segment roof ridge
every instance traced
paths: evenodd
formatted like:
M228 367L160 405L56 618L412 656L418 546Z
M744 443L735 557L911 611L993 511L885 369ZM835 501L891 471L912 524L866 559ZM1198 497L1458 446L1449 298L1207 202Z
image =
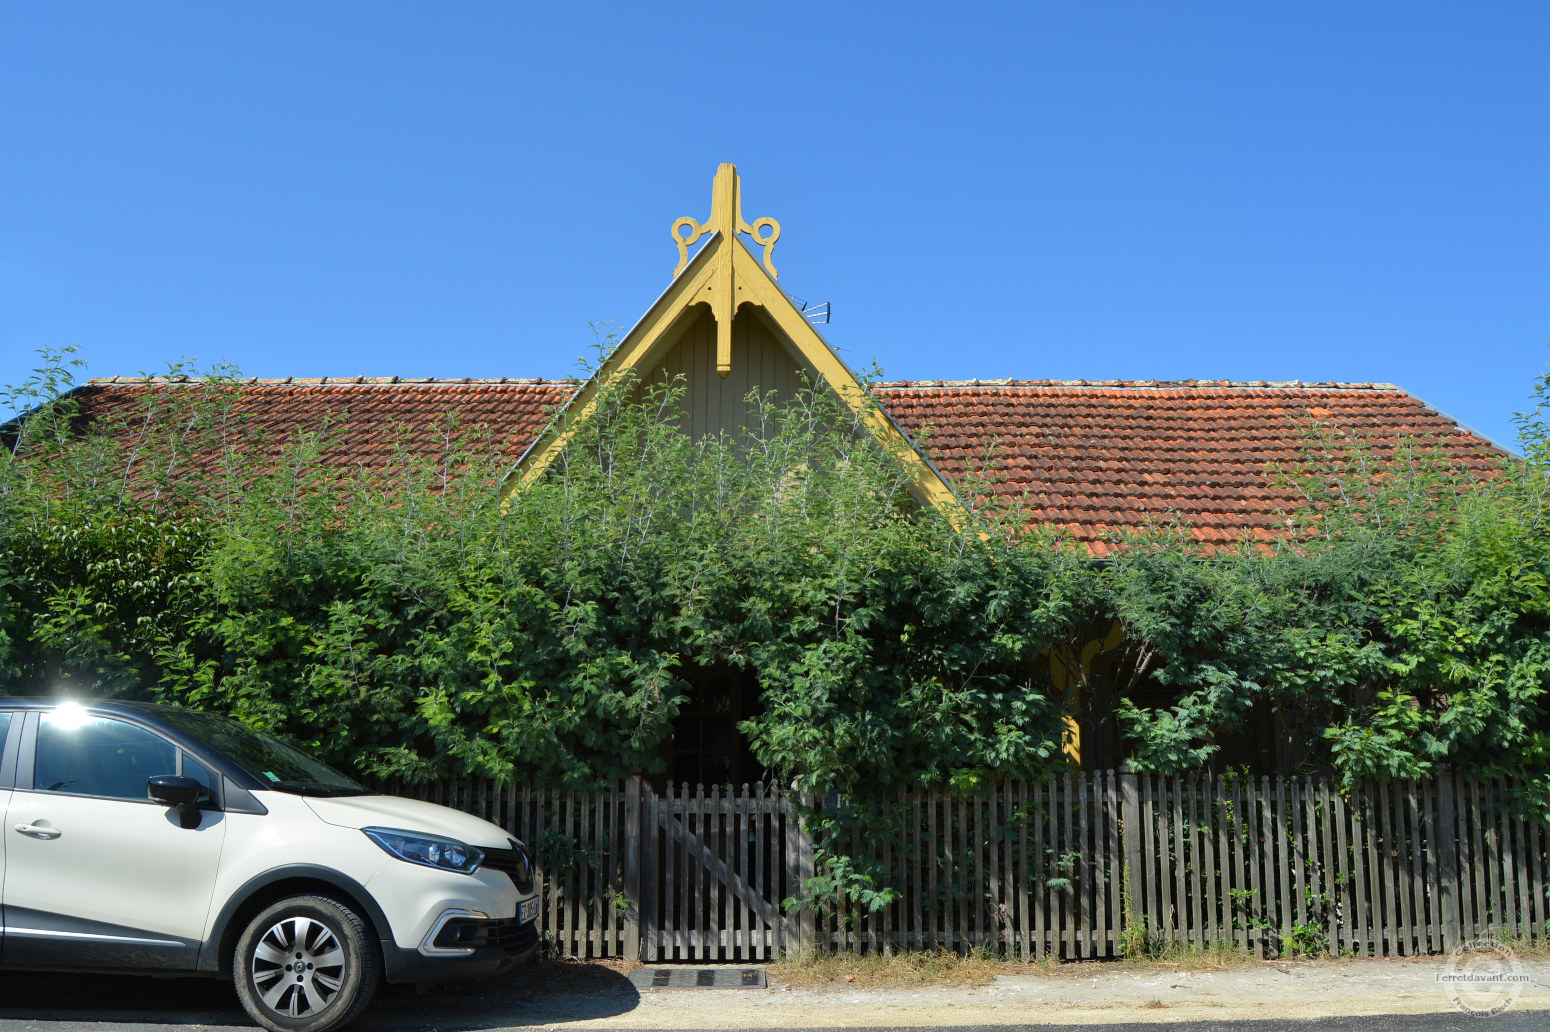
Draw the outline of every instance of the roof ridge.
M1115 389L1137 390L1192 389L1356 390L1401 392L1402 388L1393 383L1328 381L1244 381L1193 379L1171 380L1124 380L977 378L966 380L898 380L876 382L873 387L880 390L994 388ZM354 376L292 377L240 377L226 382L268 386L342 386L579 385L582 381L574 377L544 378L499 377L495 378L380 377ZM89 378L88 384L122 384L127 385L220 382L220 378L181 376L174 377L109 376Z
M109 376L91 378L85 383L132 385L219 382L266 386L402 386L507 385L547 385L570 386L578 385L580 381L574 377L554 378L522 378L510 377L488 378L451 378L369 377L365 376L343 377L238 377L233 379L182 376L174 377Z
M1176 380L1130 380L988 379L978 378L971 380L882 381L872 384L874 388L884 390L923 389L1007 388L1154 389L1225 389L1324 390L1364 390L1390 392L1404 392L1394 383L1324 381L1243 381L1194 379Z

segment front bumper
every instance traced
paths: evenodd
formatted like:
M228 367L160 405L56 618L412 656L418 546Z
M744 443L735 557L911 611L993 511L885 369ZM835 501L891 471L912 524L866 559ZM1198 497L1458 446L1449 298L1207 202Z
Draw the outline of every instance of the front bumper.
M539 938L536 922L520 924L513 918L460 921L441 936L449 945L455 942L460 952L428 955L417 948L404 948L389 940L381 941L385 980L390 983L425 983L483 978L502 974L528 963L536 956Z

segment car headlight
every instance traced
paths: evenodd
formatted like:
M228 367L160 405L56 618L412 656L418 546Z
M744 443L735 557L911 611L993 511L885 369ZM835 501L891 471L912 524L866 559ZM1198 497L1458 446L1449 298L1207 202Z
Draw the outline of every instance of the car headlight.
M395 829L371 827L362 829L365 834L385 851L402 860L419 865L471 875L478 869L485 856L480 850L457 840L433 837Z

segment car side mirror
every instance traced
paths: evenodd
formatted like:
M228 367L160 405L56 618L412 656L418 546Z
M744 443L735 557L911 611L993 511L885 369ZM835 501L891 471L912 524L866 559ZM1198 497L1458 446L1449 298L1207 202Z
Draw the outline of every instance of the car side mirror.
M188 777L172 775L158 775L148 778L147 789L149 797L171 806L197 802L201 785L197 780Z
M188 777L172 775L156 775L147 779L147 792L149 797L176 809L181 827L189 829L198 827L201 818L196 804L201 787L198 781Z

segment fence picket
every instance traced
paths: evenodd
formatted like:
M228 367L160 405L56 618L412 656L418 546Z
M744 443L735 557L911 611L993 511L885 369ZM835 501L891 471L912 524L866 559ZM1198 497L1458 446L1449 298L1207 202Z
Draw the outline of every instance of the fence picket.
M927 936L923 945L930 949L940 948L942 944L940 936L941 923L938 901L939 884L938 880L942 854L942 848L938 828L938 801L935 795L927 797L924 804L927 817L926 839L922 851L929 850L929 860L924 867L928 881L925 903Z
M1503 874L1505 893L1505 918L1510 934L1516 936L1520 933L1517 875L1519 865L1517 861L1517 823L1509 807L1505 805L1510 785L1502 781Z
M1214 859L1208 864L1211 868L1212 902L1209 919L1217 930L1216 939L1226 942L1233 939L1229 890L1231 886L1231 866L1228 836L1228 820L1230 805L1225 798L1225 785L1215 777L1207 775L1205 783L1210 809L1211 826L1214 831Z
M1187 807L1186 820L1188 855L1187 863L1191 926L1189 934L1189 941L1198 946L1206 943L1203 910L1202 868L1203 864L1201 842L1199 784L1198 776L1192 775L1184 780ZM1181 863L1187 862L1181 857Z
M1234 931L1234 939L1239 947L1246 950L1249 946L1248 924L1241 912L1242 894L1246 887L1246 871L1244 861L1244 846L1247 835L1244 804L1244 779L1235 778L1228 784L1232 812L1230 826L1229 846L1231 854L1228 866L1229 883L1225 891L1224 908L1230 917L1230 925Z
M1076 781L1066 784L1066 789L1070 790L1074 822L1071 826L1071 844L1067 849L1071 856L1071 928L1077 946L1072 956L1087 958L1091 940L1087 933L1092 924L1088 893L1091 887L1090 867L1091 855L1087 847L1087 772L1083 771L1076 775Z
M972 817L971 826L972 830L971 849L973 860L973 897L968 901L972 920L971 927L971 945L978 946L985 942L986 896L986 846L985 817L986 801L975 797L969 801Z
M1387 847L1384 823L1386 809L1382 803L1381 782L1368 781L1365 786L1364 838L1369 886L1369 932L1374 956L1391 955L1388 933L1390 927L1391 905L1387 899L1384 878L1383 850Z
M1395 786L1404 807L1405 820L1408 826L1410 847L1407 854L1409 861L1405 888L1411 901L1411 916L1407 924L1407 936L1411 943L1412 955L1428 952L1426 917L1427 899L1425 887L1425 857L1423 853L1420 827L1423 819L1413 782Z
M1527 850L1527 822L1514 815L1512 819L1514 832L1515 853L1514 868L1516 873L1518 906L1516 922L1517 929L1515 934L1525 937L1531 936L1532 923L1530 899L1528 887L1530 862Z
M1379 865L1382 899L1385 910L1384 919L1384 953L1389 956L1399 956L1399 929L1402 924L1399 895L1396 888L1395 862L1396 858L1395 840L1396 836L1392 825L1393 805L1390 782L1386 778L1380 780L1377 797L1379 833Z
M1137 776L1127 766L1118 776L1121 800L1121 832L1124 850L1123 871L1123 913L1118 919L1123 929L1144 929L1145 925L1142 885L1142 871L1143 857L1142 848L1140 791Z
M1468 822L1471 832L1471 846L1476 924L1473 938L1489 933L1492 919L1491 898L1488 888L1486 869L1489 851L1488 814L1482 802L1482 785L1478 782L1470 782L1471 814L1472 820Z
M1338 956L1343 947L1340 933L1343 920L1339 894L1342 890L1334 849L1334 829L1335 817L1329 783L1320 781L1316 790L1316 804L1319 815L1319 834L1317 843L1321 876L1321 905L1327 914L1327 953Z
M1290 839L1287 818L1287 777L1278 776L1274 779L1271 800L1272 826L1266 839L1274 842L1273 862L1267 845L1267 865L1274 863L1274 881L1267 877L1267 886L1273 884L1275 893L1272 917L1279 928L1280 942L1275 944L1277 950L1291 939L1291 915L1293 900L1292 877L1289 854Z
M1324 935L1330 952L1406 956L1442 952L1489 931L1539 938L1547 932L1545 885L1550 834L1503 804L1512 786L1499 781L1466 781L1450 771L1426 782L1372 781L1342 793L1326 779L1212 778L1069 771L1039 783L1003 783L974 798L910 788L888 803L886 832L864 836L853 828L850 849L888 870L900 900L874 913L843 906L819 923L810 907L788 916L779 905L813 875L812 843L792 798L764 786L668 785L660 794L635 777L587 791L541 790L467 779L411 785L373 782L373 787L452 803L499 825L531 846L541 907L540 933L561 955L755 963L809 944L827 951L888 952L901 948L985 949L1019 959L1115 957L1133 926L1161 939L1198 946L1229 940L1264 954L1286 948L1299 928Z
M1100 956L1117 956L1121 914L1121 900L1120 896L1122 861L1119 850L1118 815L1118 801L1114 770L1110 770L1103 773L1104 813L1102 823L1105 841L1104 865L1102 879L1107 888L1107 900L1106 917L1100 941Z
M955 875L954 882L962 886L954 894L956 932L953 946L955 953L967 955L972 947L971 918L969 912L969 897L972 891L971 875L972 865L970 838L969 801L960 797L957 808L957 819L954 825L953 870Z
M1002 956L1005 943L1005 869L1002 827L1005 819L1005 814L1000 786L991 786L987 847L989 855L988 885L990 896L986 902L987 908L992 902L994 907L989 914L989 926L997 957Z
M1061 776L1059 784L1061 803L1061 820L1059 844L1057 854L1060 862L1059 873L1067 882L1060 894L1064 926L1063 955L1068 961L1078 956L1077 930L1080 920L1078 906L1079 894L1077 890L1078 871L1075 865L1079 862L1075 842L1075 781L1069 770Z
M1031 828L1030 839L1033 861L1029 863L1026 850L1024 861L1029 867L1027 891L1032 894L1030 904L1032 912L1033 944L1033 958L1041 961L1048 953L1047 933L1048 927L1047 893L1043 873L1044 842L1047 815L1044 799L1049 781L1033 784L1030 811Z
M1527 825L1530 833L1530 842L1529 851L1531 859L1530 897L1534 905L1530 922L1530 936L1537 938L1544 937L1547 933L1547 898L1545 880L1544 850L1546 843L1545 829L1536 821L1528 821Z
M1300 926L1307 923L1307 880L1306 849L1304 837L1304 819L1300 778L1293 776L1287 780L1287 802L1290 813L1291 836L1289 850L1294 871L1292 908L1295 925Z

